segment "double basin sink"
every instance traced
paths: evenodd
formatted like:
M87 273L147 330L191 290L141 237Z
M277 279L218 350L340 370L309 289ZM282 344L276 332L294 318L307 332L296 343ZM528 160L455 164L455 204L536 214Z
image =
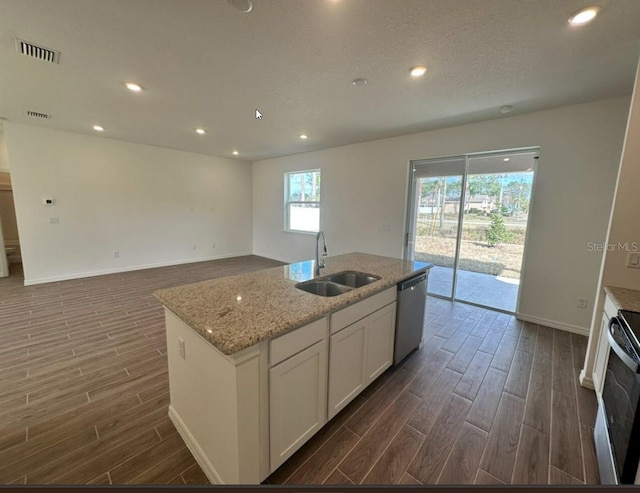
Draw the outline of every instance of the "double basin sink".
M295 287L304 291L317 295L327 297L337 296L377 281L381 277L370 274L354 271L343 271L337 273L296 284Z

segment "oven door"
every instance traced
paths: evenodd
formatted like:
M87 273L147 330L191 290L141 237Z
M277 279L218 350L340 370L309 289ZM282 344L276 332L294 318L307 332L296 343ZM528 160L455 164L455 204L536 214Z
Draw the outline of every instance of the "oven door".
M615 316L609 323L608 338L611 347L602 394L602 409L606 423L617 480L621 484L634 484L640 453L638 446L639 421L637 415L640 398L640 375L638 375L638 357L629 340L622 322ZM601 432L603 423L599 423Z

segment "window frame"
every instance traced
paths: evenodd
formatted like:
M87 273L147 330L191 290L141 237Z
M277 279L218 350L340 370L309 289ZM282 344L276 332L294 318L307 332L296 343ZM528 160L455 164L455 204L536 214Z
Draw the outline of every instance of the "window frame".
M318 190L319 201L289 201L290 193L289 191L290 175L299 175L309 173L318 173L318 177L320 178L322 173L320 168L316 168L314 169L309 169L284 172L284 231L288 233L294 233L316 235L321 230L320 225L322 185L320 183ZM296 204L317 204L318 212L318 227L317 231L312 231L293 229L290 226L290 206Z

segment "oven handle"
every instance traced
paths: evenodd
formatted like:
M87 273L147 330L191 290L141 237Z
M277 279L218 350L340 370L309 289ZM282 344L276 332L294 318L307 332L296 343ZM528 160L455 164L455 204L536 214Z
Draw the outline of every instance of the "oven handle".
M635 373L639 372L638 371L638 365L615 340L613 336L614 328L614 324L621 328L618 329L622 331L621 323L617 317L613 317L609 322L609 329L607 333L607 337L610 345L613 350L616 354L622 361L625 365Z

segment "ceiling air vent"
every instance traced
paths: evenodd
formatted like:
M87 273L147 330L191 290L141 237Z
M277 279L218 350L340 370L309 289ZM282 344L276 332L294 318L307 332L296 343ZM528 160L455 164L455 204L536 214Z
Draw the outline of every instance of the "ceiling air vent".
M30 117L32 117L42 119L50 119L51 117L50 115L38 112L31 111L27 111L27 115Z
M58 64L59 60L60 52L45 48L23 40L16 39L16 48L18 52L24 55L44 61Z

